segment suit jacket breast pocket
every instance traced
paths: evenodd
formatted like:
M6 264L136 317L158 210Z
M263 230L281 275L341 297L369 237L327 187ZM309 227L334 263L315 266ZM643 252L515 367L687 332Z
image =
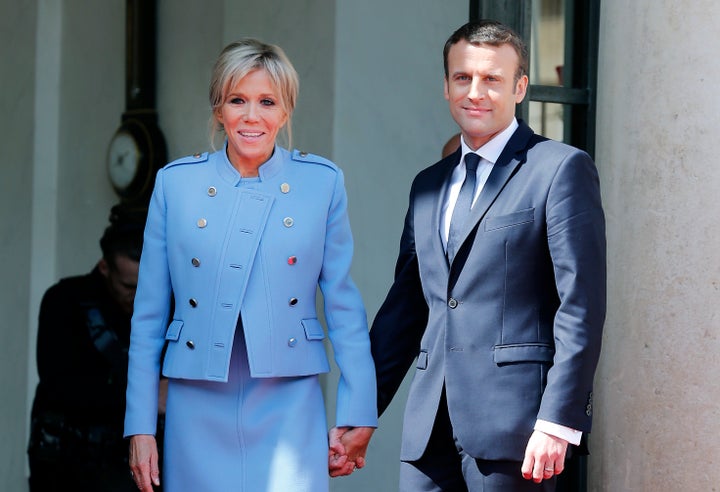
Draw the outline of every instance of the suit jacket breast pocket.
M485 221L485 232L488 232L534 222L534 216L535 208L528 208L507 214L496 216L488 216Z

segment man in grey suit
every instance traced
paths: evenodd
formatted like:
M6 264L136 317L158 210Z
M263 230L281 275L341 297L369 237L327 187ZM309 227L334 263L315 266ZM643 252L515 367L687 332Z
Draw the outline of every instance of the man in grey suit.
M405 410L401 454L400 491L554 491L557 474L562 473L569 444L576 445L591 428L593 379L599 357L606 306L606 257L605 228L596 166L586 152L539 136L515 116L516 105L524 99L528 86L526 45L510 28L493 21L472 21L453 33L444 47L445 97L462 134L460 149L419 173L412 184L393 284L371 327L371 339L378 380L379 412L385 411L414 360L416 367Z

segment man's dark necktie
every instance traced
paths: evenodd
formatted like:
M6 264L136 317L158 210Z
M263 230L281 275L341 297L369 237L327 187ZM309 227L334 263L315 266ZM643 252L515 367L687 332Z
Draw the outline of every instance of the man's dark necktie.
M447 258L451 262L455 255L459 246L459 238L471 209L475 190L476 178L476 171L481 157L476 154L471 152L465 155L466 176L459 193L455 207L453 211L450 225L447 246Z

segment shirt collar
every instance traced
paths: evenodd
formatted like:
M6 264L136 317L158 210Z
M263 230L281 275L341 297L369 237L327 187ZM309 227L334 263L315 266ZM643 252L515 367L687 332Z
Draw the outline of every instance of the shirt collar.
M497 160L515 131L519 126L517 120L514 116L513 119L506 129L502 131L474 152L484 159L494 164ZM467 153L473 152L465 142L463 137L461 137L461 162L464 162L464 158Z

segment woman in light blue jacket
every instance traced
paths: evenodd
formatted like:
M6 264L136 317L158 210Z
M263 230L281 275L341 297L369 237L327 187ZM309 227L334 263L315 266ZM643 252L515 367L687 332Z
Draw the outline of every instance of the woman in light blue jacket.
M130 467L140 491L149 492L160 482L155 441L159 371L169 378L162 484L166 492L228 492L235 491L320 492L328 490L328 465L332 475L346 474L363 465L367 443L377 423L375 378L363 301L350 277L353 248L342 172L332 162L317 156L276 146L276 136L281 129L289 130L298 88L296 72L279 47L248 39L227 45L216 62L209 91L215 126L226 135L221 151L196 155L173 161L158 172L149 209L131 332L125 436L130 438ZM316 312L316 294L318 285L323 295L325 322L340 375L337 392L336 415L329 446L323 399L318 374L330 371L324 344L325 332Z

